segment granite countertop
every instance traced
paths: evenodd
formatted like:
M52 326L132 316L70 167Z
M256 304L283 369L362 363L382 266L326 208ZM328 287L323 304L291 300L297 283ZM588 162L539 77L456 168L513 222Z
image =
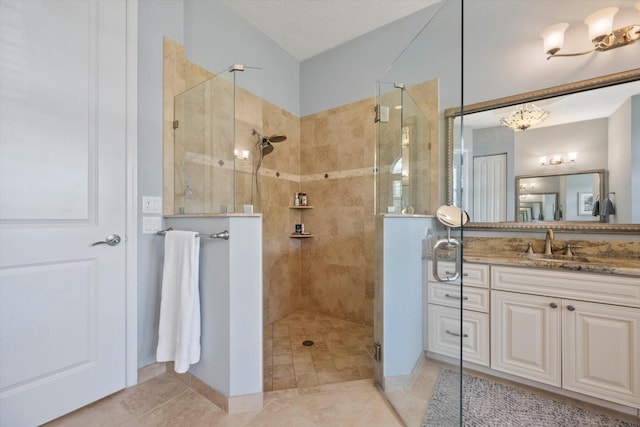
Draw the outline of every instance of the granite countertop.
M537 254L529 255L521 253L487 252L470 251L465 250L463 256L465 262L488 264L540 268L568 271L577 271L593 273L622 275L640 278L640 259L636 258L612 258L585 256L579 256L567 257L560 255L555 255L550 259L541 254Z

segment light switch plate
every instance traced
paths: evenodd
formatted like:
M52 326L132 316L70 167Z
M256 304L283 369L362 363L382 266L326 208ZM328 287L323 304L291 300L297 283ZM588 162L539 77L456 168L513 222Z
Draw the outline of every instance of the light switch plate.
M162 218L160 217L145 216L143 219L143 234L153 234L161 230L162 222Z
M144 213L162 214L162 197L143 196L142 211Z

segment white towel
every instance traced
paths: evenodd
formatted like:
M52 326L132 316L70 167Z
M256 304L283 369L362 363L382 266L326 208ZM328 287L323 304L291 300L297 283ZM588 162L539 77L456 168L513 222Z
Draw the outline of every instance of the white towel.
M158 362L174 361L175 371L179 373L187 372L190 364L198 363L200 356L200 301L198 284L199 280L199 238L196 232L184 231L168 231L165 237L165 249L159 325L159 335L156 358Z

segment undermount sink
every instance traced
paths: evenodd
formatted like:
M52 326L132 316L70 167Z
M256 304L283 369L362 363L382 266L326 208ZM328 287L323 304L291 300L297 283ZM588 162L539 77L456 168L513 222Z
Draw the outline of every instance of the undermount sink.
M571 256L556 254L538 254L536 253L532 254L528 254L523 254L517 255L522 258L541 260L555 261L562 262L579 262L581 263L590 262L592 261L588 258L580 256Z

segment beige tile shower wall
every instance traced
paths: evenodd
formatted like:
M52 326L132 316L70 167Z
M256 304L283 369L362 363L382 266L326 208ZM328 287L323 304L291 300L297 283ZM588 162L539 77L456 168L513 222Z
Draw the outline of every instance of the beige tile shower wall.
M300 159L301 179L300 190L308 193L309 203L316 208L304 212L305 229L313 233L315 237L303 240L301 274L304 309L367 325L373 325L373 307L375 272L375 251L374 180L373 171L376 142L373 109L374 99L369 99L301 118L301 148Z
M274 143L274 151L264 158L260 176L263 202L263 271L264 323L269 324L302 309L301 268L301 254L307 242L289 237L296 223L301 221L301 211L289 208L293 203L293 195L299 191L300 143L300 119L272 104L262 101L263 135L283 134L287 136L287 140L279 143Z

